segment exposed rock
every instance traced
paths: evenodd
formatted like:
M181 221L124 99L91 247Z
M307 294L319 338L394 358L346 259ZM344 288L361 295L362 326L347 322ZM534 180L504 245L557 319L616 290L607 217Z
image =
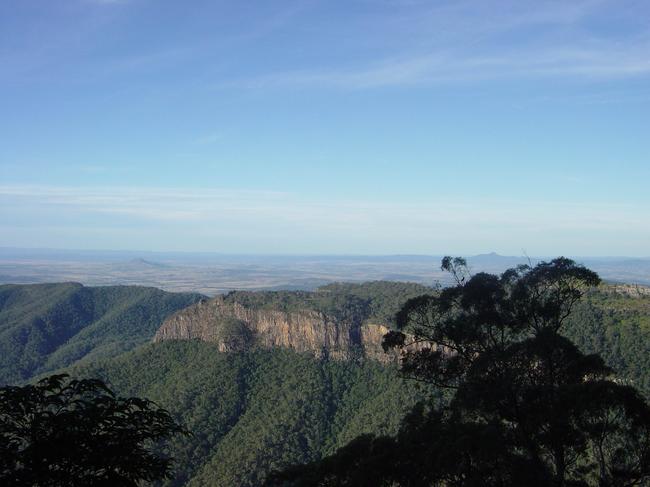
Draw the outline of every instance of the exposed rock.
M614 285L609 286L614 292L631 297L635 298L646 297L650 296L650 287L636 284L618 284Z
M385 362L395 361L396 353L386 354L381 346L383 335L389 331L388 327L378 324L337 322L320 312L308 310L287 312L275 310L248 308L236 302L226 302L219 296L209 300L204 300L174 314L165 321L155 335L154 341L177 339L196 339L217 343L220 351L238 351L253 347L268 349L277 347L290 348L300 352L309 352L319 357L326 356L336 359L347 359L365 357Z

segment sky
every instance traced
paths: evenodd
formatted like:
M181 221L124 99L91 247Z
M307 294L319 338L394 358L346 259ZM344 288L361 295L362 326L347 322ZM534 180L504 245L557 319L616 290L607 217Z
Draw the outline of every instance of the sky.
M372 0L318 1L23 0L0 2L0 247L25 247L284 254L472 254L495 251L507 255L650 256L650 3L646 0L504 0L466 1Z

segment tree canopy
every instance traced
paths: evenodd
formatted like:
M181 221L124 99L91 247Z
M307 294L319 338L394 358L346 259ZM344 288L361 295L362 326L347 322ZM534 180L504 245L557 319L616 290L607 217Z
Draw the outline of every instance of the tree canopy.
M166 292L155 288L139 286L109 286L89 287L74 283L49 283L22 285L0 285L0 385L25 383L36 377L61 369L81 360L92 360L116 356L149 341L166 318L173 313L200 300L202 296L198 294Z
M4 387L0 389L0 484L7 486L63 486L73 485L96 486L137 486L142 481L151 481L170 477L172 461L155 450L157 443L176 433L185 433L168 412L147 399L117 397L102 381L94 379L72 380L64 374L50 376L33 385Z
M275 473L266 481L270 485L304 485L341 486L353 485L454 486L510 486L603 487L647 485L650 479L650 408L637 389L620 383L598 354L583 354L562 332L573 309L587 289L600 283L598 275L566 258L510 269L499 276L486 273L470 274L463 258L444 258L441 267L451 273L457 284L432 295L425 295L408 300L396 317L398 329L385 335L384 347L401 349L401 371L407 376L450 391L450 402L441 408L422 403L405 418L397 437L361 436L325 460Z

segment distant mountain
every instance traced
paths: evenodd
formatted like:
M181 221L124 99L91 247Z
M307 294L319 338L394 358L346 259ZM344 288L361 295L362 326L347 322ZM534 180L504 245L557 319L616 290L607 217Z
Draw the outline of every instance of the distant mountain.
M152 273L163 273L167 270L171 269L173 267L166 264L149 260L142 258L135 258L127 261L121 261L113 263L105 263L103 266L107 272L118 273L123 276L123 275L136 274L149 275Z
M169 267L168 265L162 263L150 261L143 258L136 258L131 260L130 260L128 264L133 266L158 268L162 268Z
M21 249L0 248L0 283L33 283L73 281L95 286L119 284L152 286L170 291L197 292L211 296L234 290L312 290L324 284L334 282L364 282L377 280L408 281L429 285L436 283L447 285L451 283L450 277L440 269L441 256L413 255L310 255L228 255L212 253L176 253L132 251L128 252ZM594 270L609 282L650 284L650 259L617 257L587 258L568 256ZM485 272L499 273L512 266L528 263L527 256L505 256L493 252L466 257L473 272ZM553 257L530 257L533 264Z
M59 283L61 284L0 285L0 384L21 382L29 379L34 375L67 366L79 360L114 355L129 350L150 340L159 326L168 315L201 299L202 295L192 294L169 293L153 288L133 286L85 287L77 283Z

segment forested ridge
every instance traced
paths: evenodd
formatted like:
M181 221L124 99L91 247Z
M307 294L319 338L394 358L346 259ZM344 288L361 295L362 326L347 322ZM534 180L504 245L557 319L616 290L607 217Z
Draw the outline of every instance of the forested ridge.
M583 331L584 323L574 314L573 330L568 328L568 319L587 292L602 285L598 274L563 256L533 265L521 265L497 275L483 272L472 274L464 258L447 256L441 260L441 269L449 273L455 284L433 293L408 300L396 316L396 327L384 334L382 348L400 351L400 372L408 378L450 393L439 407L419 404L404 418L396 435L361 435L327 458L276 470L268 477L266 485L281 487L407 486L448 487L638 487L650 485L650 404L633 382L629 369L619 372L606 364L601 354L581 351L567 335ZM647 292L627 286L609 287L591 296L590 305L597 308L604 293L640 298ZM639 308L616 302L615 312ZM413 349L412 342L431 345Z
M116 286L86 287L76 283L56 283L58 284L0 285L0 384L21 382L43 373L67 366L78 360L114 356L147 342L168 315L203 298L200 294L170 293L154 288L138 286Z
M51 370L66 370L75 376L104 378L119 394L148 397L171 411L194 435L173 439L169 453L177 458L176 476L170 485L258 485L269 471L288 465L313 461L326 456L363 433L394 434L404 415L419 398L430 396L399 377L397 369L366 360L347 362L317 359L285 350L252 350L240 353L219 353L212 344L193 341L147 343L167 316L203 298L199 295L167 293L151 288L125 286L88 288L75 283L44 285L0 286L0 375L2 382L22 382ZM648 398L650 394L650 295L632 296L605 285L588 293L567 322L565 334L587 353L598 352L615 371L619 379L638 387ZM408 298L435 291L416 284L375 282L364 284L333 284L312 292L232 292L224 298L246 306L288 310L312 309L339 319L381 323L392 326L395 313Z
M617 290L615 286L606 285L588 292L582 302L578 303L568 321L565 335L586 353L598 353L604 358L605 362L615 370L619 378L640 389L650 399L650 294L631 295Z
M311 310L319 312L335 320L361 323L368 322L391 325L398 310L410 298L432 292L433 288L415 283L380 281L373 281L359 284L351 283L333 283L320 287L315 291L234 291L225 295L225 302L237 303L250 308L273 310L278 310L286 312Z

